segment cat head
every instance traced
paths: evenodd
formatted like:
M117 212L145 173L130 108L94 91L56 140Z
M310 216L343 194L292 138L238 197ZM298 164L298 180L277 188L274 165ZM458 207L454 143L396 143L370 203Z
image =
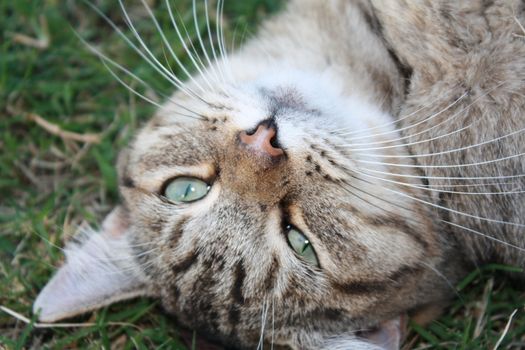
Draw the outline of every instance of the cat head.
M369 81L360 88L361 75L339 77L338 70L318 71L284 62L248 59L241 53L196 77L179 92L170 98L120 155L118 167L122 202L106 219L100 231L68 249L67 261L37 298L34 309L43 321L53 321L133 296L146 295L160 298L165 308L187 326L201 330L224 343L242 347L253 347L262 342L301 348L338 347L346 339L359 348L359 334L389 349L399 345L399 316L450 294L447 284L435 274L446 274L442 266L450 247L437 232L431 211L419 202L426 198L415 176L401 181L399 176L414 174L410 157L384 162L385 157L408 155L399 143L392 118L380 109L380 101L366 92ZM216 79L221 72L233 74L233 83L222 83ZM409 165L401 168L388 165L392 162ZM359 332L378 327L376 332Z
M381 111L359 100L338 95L328 86L313 96L305 84L309 79L293 80L288 76L285 82L267 80L190 99L180 94L174 96L138 134L135 139L121 154L118 168L123 202L106 220L101 231L70 251L66 264L43 292L35 304L35 311L41 309L41 319L51 321L120 299L142 294L160 297L166 309L188 326L201 329L227 343L249 346L263 341L302 347L316 347L323 339L378 324L445 294L443 286L435 283L434 269L440 265L445 247L435 232L430 213L408 196L416 198L422 193L382 181L364 169L389 170L373 164L373 152L365 156L348 148L349 140L341 130L357 130L388 121ZM310 79L318 88L323 79Z

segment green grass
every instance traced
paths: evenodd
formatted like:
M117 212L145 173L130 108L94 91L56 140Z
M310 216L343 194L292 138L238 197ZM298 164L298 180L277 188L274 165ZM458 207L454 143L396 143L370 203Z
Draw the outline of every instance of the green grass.
M149 82L153 91L132 85L143 93L152 96L155 90L167 93L172 89L148 64L135 55L102 19L79 1L41 0L0 1L0 108L0 304L31 318L31 303L63 258L60 249L81 223L96 224L118 200L114 165L118 151L128 142L137 128L151 115L153 108L119 85L100 62L79 40L72 28L105 53ZM69 348L144 349L148 348L181 349L192 348L193 333L181 330L153 300L141 299L114 305L72 321L96 323L93 327L38 329L0 311L0 348L15 349L43 348L58 349ZM460 296L447 314L425 329L413 325L407 343L415 347L471 349L490 349L497 342L511 313L518 310L501 348L525 348L525 313L523 309L524 294L510 285L496 265L473 272L461 286ZM281 0L227 0L225 34L230 44L235 36L237 44L256 28L254 24L279 7ZM100 144L85 144L54 135L30 119L31 112L65 130L81 134L91 133L100 134ZM164 57L164 50L153 26L136 1L129 9L138 19L137 26L158 57ZM169 30L169 18L162 1L151 1L155 6L157 17L178 53L183 53L173 30ZM124 24L116 1L96 1L104 13L123 28ZM191 0L176 0L177 8L189 29L192 40L196 37L191 16ZM20 34L50 42L40 48L22 38ZM183 62L189 65L188 57L183 57ZM113 325L121 321L126 325Z

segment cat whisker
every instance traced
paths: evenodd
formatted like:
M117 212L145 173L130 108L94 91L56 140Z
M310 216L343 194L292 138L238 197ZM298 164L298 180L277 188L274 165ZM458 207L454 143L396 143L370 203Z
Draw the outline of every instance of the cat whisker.
M391 206L397 208L401 208L413 214L414 210L403 206L398 203L394 203L384 198L378 196L369 192L347 183L346 185L356 191L358 191L379 201L386 203ZM342 187L343 190L347 192L352 196L375 208L385 212L391 215L397 216L399 214L391 210L385 208L379 205L374 203L370 200L368 200L357 194L353 191L345 187ZM413 219L411 215L406 216L406 220L415 223L420 224L424 224L423 222ZM365 181L364 179L360 181Z
M172 7L169 1L170 0L166 0L165 2L168 9L168 13L173 27L184 49L191 61L207 84L212 92L214 89L214 87L208 79L204 73L205 66L202 60L198 54L195 47L193 43L189 37L189 33L179 12L177 11L177 15L185 33L188 40L192 48L191 51L186 42L186 41L182 34L173 14ZM196 12L195 8L193 9L194 21L195 21ZM204 52L205 50L204 45L201 45ZM200 34L197 30L197 33L200 37ZM193 5L195 6L195 2Z
M458 291L455 285L442 273L437 269L423 260L418 263L420 264L426 268L427 268L436 274L440 279L444 280L447 285L450 289L458 298L462 300L463 299L461 295Z
M75 33L84 44L96 55L101 59L106 68L117 80L120 83L132 92L148 102L153 104L159 108L161 105L141 94L124 82L112 69L108 67L106 63L108 63L117 68L145 87L153 91L162 97L168 100L176 106L181 108L196 116L192 116L178 112L171 112L182 116L201 120L205 120L204 116L198 112L190 109L184 105L176 101L170 96L155 90L152 86L120 64L110 58L88 43L76 32Z
M143 49L149 56L152 62L152 66L157 67L158 71L169 77L172 82L176 82L179 89L182 86L190 92L195 97L201 96L192 89L184 84L177 76L173 76L158 60L145 43L137 30L134 25L132 20L129 15L122 1L123 0L119 0L119 4L123 13L126 24L131 31L135 38ZM205 91L200 84L196 83L194 78L189 77L201 91L203 94Z
M65 249L57 245L46 238L37 232L36 229L31 230L33 234L34 234L40 238L42 240L54 248L55 248L62 252L62 253L65 252Z
M156 65L130 40L114 22L110 19L97 7L87 0L83 1L94 11L107 23L111 26L114 31L123 39L125 43L129 46L143 59L164 78L184 93L190 97L194 97L199 96L190 89L186 88L182 82L177 78L170 75L168 71L168 75Z
M275 295L276 294L272 293L272 315L272 327L271 346L271 350L273 350L274 346L275 332Z
M359 168L363 171L384 175L388 175L397 177L414 178L418 179L435 180L457 180L461 181L482 180L503 180L524 178L525 174L508 175L492 176L486 176L472 177L464 176L466 177L440 176L433 176L415 175L399 173L394 173L386 172L374 169L364 168Z
M513 185L517 185L517 183L515 182L491 182L493 183L488 183L468 184L439 184L424 186L429 188L436 187L440 188L445 187L454 187L452 188L461 187L471 187L492 186L500 186Z
M387 146L378 147L362 148L349 148L348 150L357 154L368 155L365 153L357 153L361 151L366 151L386 149L399 148L412 146L420 144L435 141L447 137L449 137L455 134L458 134L470 128L473 124L472 122L466 126L443 135L436 136L428 139L406 143L399 144ZM384 143L390 143L394 141L381 141ZM377 156L374 153L373 156Z
M525 190L504 191L502 192L469 192L461 191L445 190L441 190L429 188L425 186L420 186L399 181L391 180L382 178L371 176L376 179L380 179L387 182L407 187L414 188L426 191L440 193L458 194L471 195L504 195L517 194L521 194L525 193ZM455 186L450 186L453 187Z
M147 102L151 103L157 107L162 108L162 105L159 104L140 93L134 89L121 79L107 64L107 60L103 57L102 62L103 64L108 71L118 82L129 90L129 91L138 96ZM178 112L172 111L171 113L188 118L200 120L204 120L203 116L202 116L180 104L173 101L172 102L176 105L190 112L196 114L196 116L193 116ZM146 87L150 88L149 84L139 80L139 82L143 83ZM173 99L167 98L171 101ZM126 69L122 67L117 67L120 68ZM129 72L125 73L134 74ZM137 79L141 79L138 76ZM162 95L164 94L158 93Z
M523 156L525 152L524 152L513 155L499 158L495 159L478 162L471 163L455 164L433 165L425 165L421 164L417 165L411 164L403 164L391 163L375 161L370 161L357 159L354 161L361 163L377 165L381 165L397 167L406 168L431 168L435 169L446 168L457 168L470 167L496 163L499 162L516 158Z
M181 116L197 119L204 120L203 116L196 112L191 110L175 101L169 96L159 91L156 91L152 86L120 64L110 58L94 47L82 38L78 32L74 31L79 39L90 51L101 59L102 63L108 71L118 82L129 90L129 91L138 96L147 102L152 104L157 107L162 107L162 105L140 93L134 89L120 78L116 72L107 65L110 64L126 74L127 75L147 88L151 90L174 103L175 105L184 109L191 113L193 113L197 116L192 116L180 113L181 112L172 112Z
M447 106L441 110L413 124L407 126L384 132L370 135L366 135L358 137L355 137L347 139L349 141L374 138L374 137L386 135L394 133L398 134L399 132L410 129L419 125L430 121L453 107L466 97L470 93L467 91ZM350 144L347 146L359 145L363 145L358 143L359 144ZM382 141L385 142L393 142L398 140L392 140L390 141ZM342 136L346 136L343 133ZM369 144L375 144L375 142Z
M347 132L341 132L352 128L349 127L340 129L337 131L330 132L333 134L344 135L348 135L346 136L367 132L371 132L369 131L374 130L397 124L401 121L413 116L417 114L423 110L430 107L434 105L434 102L429 102L431 103L426 104L412 112L404 116L401 116L390 122L389 122L371 127ZM450 91L453 91L457 88L455 87Z
M182 63L175 52L174 52L172 47L165 35L156 18L151 9L145 0L141 0L144 7L148 13L158 32L162 40L167 47L171 55L177 64L180 68L185 74L202 92L206 91L197 81L193 76ZM199 66L194 62L195 67L199 72L205 81L208 85L211 90L213 87L206 78ZM194 61L190 51L186 50L193 63ZM126 15L126 19L130 22L128 23L132 25L130 17ZM185 50L186 48L185 44L182 39L181 42L183 43ZM122 4L121 0L118 1ZM162 65L159 61L158 64Z
M389 188L386 186L382 188L387 191L409 199L411 199L420 203L428 205L434 208L443 210L459 215L482 221L513 226L520 227L525 227L525 224L519 223L509 222L501 220L487 218L475 215L452 209L436 204L430 202ZM353 170L364 176L387 182L388 180L378 177L372 176L357 170Z
M213 73L215 82L220 85L221 79L218 74L216 69L212 63L208 54L208 51L205 46L202 37L200 28L199 28L197 12L196 0L192 0L192 10L193 20L195 31L197 35L197 39L206 60L208 66L211 72ZM183 23L183 27L188 37L189 36L188 32L186 28ZM208 5L206 0L205 3L206 10L207 12ZM197 58L202 61L199 55L197 55ZM204 63L203 66L204 68Z
M232 35L230 46L230 51L233 52L236 50L236 40L238 32L239 27L239 23L237 23L234 28ZM246 31L246 24L244 27ZM230 66L231 68L231 65Z
M204 10L206 26L207 30L208 39L210 43L212 55L213 57L213 62L219 62L215 46L210 23L210 20L208 4L208 0L205 0L205 6ZM222 71L219 67L217 64L217 67L218 73L221 77L221 81L226 81Z
M457 214L462 215L479 220L489 222L509 225L521 227L525 227L525 225L521 224L486 218L481 217L448 208L423 200L414 196L407 195L403 193L383 187L387 191L400 195L435 208L440 209ZM442 222L475 234L498 243L512 248L521 251L525 251L525 248L520 247L484 233L458 224L453 223L449 221L440 219L439 222ZM379 208L381 209L388 212L385 208Z
M266 297L263 301L263 305L261 311L261 328L259 342L257 348L257 350L263 350L264 348L264 336L267 319L268 308L269 306Z
M422 131L395 139L365 143L347 144L346 147L359 146L366 146L382 144L396 142L414 137L419 135L424 134L434 129L455 119L463 113L469 109L475 104L495 90L505 84L505 82L501 82L494 87L479 96L466 106L462 108L451 116L444 120ZM468 95L468 91L462 95L462 96L440 111L414 124L401 128L396 129L385 133L380 134L370 135L360 138L371 138L373 137L391 133L398 133L402 131L410 129L416 126L429 121L452 107L459 102Z
M226 50L224 32L224 0L218 0L217 11L216 34L223 68L225 73L230 81L232 80L232 76L230 67L229 60ZM218 10L220 6L220 11Z
M113 77L118 82L132 93L134 94L145 101L157 107L158 108L163 108L161 107L163 106L158 103L147 97L131 87L130 85L125 82L110 68L105 59L102 59L101 61L106 69Z
M487 234L458 224L445 220L439 220L442 222L455 227L480 236L485 238L491 240L508 247L519 250L520 251L525 252L525 248L520 247L516 245L512 244Z
M385 158L416 158L428 157L447 154L463 151L478 147L500 141L504 139L521 133L525 131L525 128L523 128L518 130L502 136L496 137L496 138L471 145L458 148L450 150L432 153L421 154L413 155L392 155L376 154L356 153L361 155ZM401 147L405 145L399 145L397 146L390 146L387 148L394 147ZM421 141L418 143L424 142L428 142L429 140ZM471 124L467 127L469 127L473 124Z

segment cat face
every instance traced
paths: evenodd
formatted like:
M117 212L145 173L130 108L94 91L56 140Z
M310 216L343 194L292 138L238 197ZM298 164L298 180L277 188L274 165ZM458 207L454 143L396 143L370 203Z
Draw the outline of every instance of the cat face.
M183 323L233 346L252 348L262 342L304 349L326 347L331 338L354 339L359 331L366 330L447 297L450 291L446 280L455 281L444 265L453 261L451 244L440 235L430 208L420 204L427 199L391 117L380 109L382 95L399 93L396 70L381 42L365 29L358 11L348 11L348 18L340 16L338 8L323 2L312 2L308 8L297 2L294 8L271 27L280 35L262 37L244 49L194 78L166 102L121 155L118 164L122 205L107 218L100 235L93 235L80 246L70 248L67 262L41 293L33 306L42 320L52 321L139 294L160 298L165 308ZM354 24L359 40L342 47L324 38L336 35ZM222 66L228 66L229 83L217 78ZM387 98L386 110L393 110L393 98ZM318 13L333 13L328 22ZM325 55L311 55L312 46ZM271 58L261 54L258 48L262 46Z
M445 291L426 280L440 263L444 245L437 237L429 214L413 201L395 193L410 191L363 176L364 163L374 157L347 150L348 140L336 131L387 121L381 112L359 101L338 96L311 96L307 89L287 78L287 83L259 83L203 96L202 100L191 100L177 95L143 129L129 148L123 152L119 166L124 209L130 227L128 236L138 265L158 291L165 307L187 325L204 330L226 342L248 346L263 341L304 346L318 342L318 338L342 333L396 316L400 310L421 305Z

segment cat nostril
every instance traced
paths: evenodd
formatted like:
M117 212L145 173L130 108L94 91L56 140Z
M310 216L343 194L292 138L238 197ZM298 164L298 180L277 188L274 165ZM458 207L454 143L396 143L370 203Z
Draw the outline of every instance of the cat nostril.
M255 151L256 152L273 157L277 157L284 154L283 150L277 146L276 137L277 131L274 125L266 123L262 123L257 126L256 132L250 133L243 131L239 134L241 144L242 144Z

